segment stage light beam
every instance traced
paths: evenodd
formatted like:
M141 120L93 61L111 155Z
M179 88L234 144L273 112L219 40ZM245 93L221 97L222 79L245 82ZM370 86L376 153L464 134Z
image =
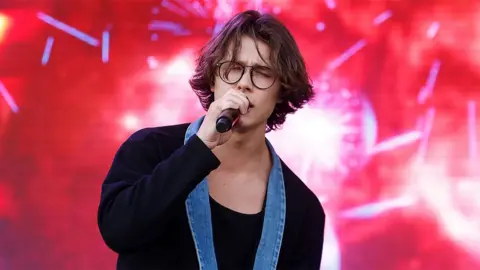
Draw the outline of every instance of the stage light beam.
M17 113L19 112L19 108L15 101L4 84L0 81L0 95L3 97L7 104L10 108L12 112Z
M37 13L37 18L50 25L74 37L90 45L95 47L99 46L100 42L99 40L77 29L58 20L42 12L38 12L40 13Z
M435 60L432 64L425 85L421 89L418 95L417 100L419 104L424 104L428 97L430 97L433 93L434 88L438 74L440 69L441 63L439 60Z
M425 122L424 120L422 135L418 149L417 157L420 162L425 160L423 159L425 159L428 147L428 143L431 131L433 127L433 125L435 114L435 110L434 108L430 108L427 112L425 118Z
M385 140L377 144L370 150L369 155L373 155L377 154L381 152L390 151L405 145L410 144L419 140L422 138L422 132L418 131L413 131L405 133L404 133Z
M379 25L384 22L388 19L393 15L391 11L389 10L383 12L374 18L373 23L375 25Z
M47 64L49 61L53 45L54 41L54 38L50 36L49 38L48 36L46 43L42 57L42 58L41 62L43 66L47 65Z
M348 49L338 57L328 64L328 69L333 70L337 68L345 62L350 58L356 53L366 46L367 44L366 40L362 39L356 43Z
M110 38L110 34L108 31L104 31L102 34L102 62L104 63L108 63L109 61L109 56Z
M165 8L174 13L183 17L188 17L189 15L186 11L180 8L167 0L163 0L161 3L161 6Z

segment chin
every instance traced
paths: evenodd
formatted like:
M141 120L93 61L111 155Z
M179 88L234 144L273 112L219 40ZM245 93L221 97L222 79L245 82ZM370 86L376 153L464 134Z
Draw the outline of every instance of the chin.
M264 126L266 124L262 121L255 121L255 119L253 119L245 115L240 117L232 129L232 131L242 133L258 129L260 126Z

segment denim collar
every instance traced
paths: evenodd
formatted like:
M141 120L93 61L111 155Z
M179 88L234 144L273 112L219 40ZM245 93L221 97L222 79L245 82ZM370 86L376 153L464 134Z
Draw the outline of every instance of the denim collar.
M271 154L273 162L272 168L270 172L266 196L264 220L261 237L256 254L254 266L253 270L263 270L276 269L280 252L284 229L286 212L286 199L284 182L281 162L279 157L275 152L271 144L267 140L267 144ZM216 259L213 238L211 215L209 195L207 179L205 177L189 195L186 201L186 207L188 219L197 254L199 265L201 270L218 270ZM189 138L197 132L200 126L203 121L203 117L189 125L185 135L185 144Z

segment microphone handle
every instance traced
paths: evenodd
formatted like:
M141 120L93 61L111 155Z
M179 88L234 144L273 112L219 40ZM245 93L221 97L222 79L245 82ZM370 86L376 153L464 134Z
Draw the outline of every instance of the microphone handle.
M222 133L228 132L233 126L238 119L240 115L240 113L238 109L227 109L223 111L222 111L220 115L218 117L216 123L216 128L217 132Z

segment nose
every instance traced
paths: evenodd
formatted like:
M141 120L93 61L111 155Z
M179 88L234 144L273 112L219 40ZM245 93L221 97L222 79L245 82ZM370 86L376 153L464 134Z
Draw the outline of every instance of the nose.
M250 71L248 68L247 68L239 82L238 80L236 87L238 91L239 90L243 92L248 92L252 90L253 88L253 84L251 80Z

